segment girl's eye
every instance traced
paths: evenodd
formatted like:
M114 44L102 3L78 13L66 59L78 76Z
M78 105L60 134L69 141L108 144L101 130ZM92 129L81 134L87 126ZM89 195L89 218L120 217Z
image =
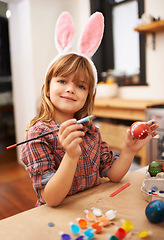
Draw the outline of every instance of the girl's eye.
M57 81L60 83L63 84L67 83L66 82L66 81L62 79L61 79Z
M78 85L79 88L83 90L86 90L86 87L83 85Z

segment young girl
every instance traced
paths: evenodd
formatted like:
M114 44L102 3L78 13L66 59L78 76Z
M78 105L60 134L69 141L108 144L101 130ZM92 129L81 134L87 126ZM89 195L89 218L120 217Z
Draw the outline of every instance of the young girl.
M133 160L135 153L138 150L151 140L158 132L154 131L158 126L154 121L147 122L151 130L147 138L143 140L137 140L133 138L129 130L125 141L125 145L119 157L114 155L107 144L102 141L99 130L91 121L84 124L76 124L77 120L92 114L97 77L94 64L83 51L83 53L70 53L68 52L58 55L51 63L46 74L46 79L41 92L41 102L38 114L30 123L27 130L26 139L30 139L59 127L59 130L34 141L31 141L23 145L21 153L21 159L26 166L26 168L33 182L34 189L36 190L38 198L37 205L47 204L50 206L58 206L64 199L67 195L71 195L100 184L100 177L108 177L111 181L116 182L121 180L128 170ZM67 12L60 16L68 17L67 21L62 21L62 23L71 21L70 16ZM81 39L81 50L83 50L84 43ZM92 23L95 27L95 21L92 16ZM90 27L93 35L94 29ZM100 44L100 38L96 47ZM98 27L96 22L96 32ZM94 53L95 46L92 50ZM103 17L98 13L99 17ZM86 27L85 29L85 37L86 35ZM60 20L57 24L60 25ZM102 36L102 30L100 35Z

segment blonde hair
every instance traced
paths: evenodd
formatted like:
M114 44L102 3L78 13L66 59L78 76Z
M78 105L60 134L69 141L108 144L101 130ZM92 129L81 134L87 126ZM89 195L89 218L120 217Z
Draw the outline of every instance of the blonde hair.
M66 77L74 73L74 77L75 81L78 81L79 74L86 81L89 87L89 90L88 95L86 101L84 105L79 111L74 114L74 118L79 119L91 114L93 109L94 99L95 96L94 91L94 77L92 68L89 62L85 57L74 54L68 54L64 56L63 56L54 62L47 72L46 79L41 91L41 100L39 109L37 114L35 118L31 120L27 128L27 130L40 120L41 120L46 123L49 123L52 119L53 121L53 116L54 108L48 96L48 91L49 93L51 79L54 77ZM91 123L86 123L87 126Z

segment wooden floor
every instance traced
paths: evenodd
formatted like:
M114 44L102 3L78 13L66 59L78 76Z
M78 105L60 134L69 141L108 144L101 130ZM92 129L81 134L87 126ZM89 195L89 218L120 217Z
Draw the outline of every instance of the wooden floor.
M33 191L32 183L27 173L22 165L18 164L17 159L16 153L16 149L14 149L6 150L6 146L10 145L8 140L3 142L1 138L0 140L0 220L5 218L35 207L36 199L36 195L34 189Z

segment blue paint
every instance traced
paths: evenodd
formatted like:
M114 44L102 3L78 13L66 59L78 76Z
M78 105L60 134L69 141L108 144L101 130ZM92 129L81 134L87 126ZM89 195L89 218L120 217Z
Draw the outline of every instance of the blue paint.
M93 230L94 229L90 228L88 229L83 232L84 234L88 239L89 240L93 238L94 236Z
M78 234L80 231L80 227L76 224L72 224L70 228L71 232L74 234Z
M71 240L71 236L68 234L62 234L61 236L61 240Z
M80 236L75 239L76 240L84 240L84 236Z

